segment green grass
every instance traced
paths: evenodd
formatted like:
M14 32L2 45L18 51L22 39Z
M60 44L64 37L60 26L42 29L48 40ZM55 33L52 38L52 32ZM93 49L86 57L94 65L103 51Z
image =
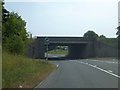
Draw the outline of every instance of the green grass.
M47 53L52 54L62 54L67 55L68 51L67 50L63 50L57 49L56 50L52 50Z
M3 81L2 79L3 88L17 88L21 85L25 88L32 88L45 78L55 67L56 66L51 65L53 64L42 62L44 61L36 60L29 59L19 55L20 56L16 55L12 55L6 52L3 52L2 70L2 74L3 78L2 76Z
M2 87L2 48L0 44L0 90Z

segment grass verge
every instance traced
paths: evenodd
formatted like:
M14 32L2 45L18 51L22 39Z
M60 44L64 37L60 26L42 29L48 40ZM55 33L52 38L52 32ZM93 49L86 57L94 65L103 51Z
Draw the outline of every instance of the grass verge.
M20 86L20 85L24 88L32 88L36 86L41 81L55 68L55 66L49 63L46 63L42 61L38 60L29 59L19 55L20 56L16 55L12 55L6 52L3 52L2 57L3 57L2 66L2 87L5 88L19 88Z
M67 55L68 51L67 50L63 50L55 49L57 50L52 50L47 53L52 54L62 54Z

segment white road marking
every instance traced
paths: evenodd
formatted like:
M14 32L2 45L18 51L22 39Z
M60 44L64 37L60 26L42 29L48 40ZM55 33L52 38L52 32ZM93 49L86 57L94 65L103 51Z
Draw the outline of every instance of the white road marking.
M87 62L86 64L88 64Z
M94 60L86 60L89 61L94 61L101 62L105 63L103 62L107 63L111 63L118 64L118 61L106 61Z
M80 62L80 63L88 65L95 68L99 70L107 73L118 78L120 78L120 76L119 76L115 74L110 71L108 71L99 67L95 66L97 65L87 64L83 62Z
M108 72L114 72L112 70L108 70Z
M57 63L56 67L58 68L59 66Z

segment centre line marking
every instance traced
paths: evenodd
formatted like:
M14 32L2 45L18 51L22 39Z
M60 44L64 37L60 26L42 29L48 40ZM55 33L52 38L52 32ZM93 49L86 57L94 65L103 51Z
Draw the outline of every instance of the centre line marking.
M96 66L97 65L87 64L83 62L80 62L80 63L90 66L99 70L107 73L118 78L120 78L120 76L117 75L113 73L108 71Z

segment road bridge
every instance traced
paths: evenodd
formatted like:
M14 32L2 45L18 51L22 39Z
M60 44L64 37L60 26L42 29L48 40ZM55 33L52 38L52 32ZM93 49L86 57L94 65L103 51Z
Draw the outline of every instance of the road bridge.
M114 48L110 46L99 42L94 40L94 39L89 38L85 37L48 37L47 36L48 42L46 43L46 37L37 37L35 41L28 49L26 55L33 58L45 58L46 46L46 44L50 44L49 45L49 47L52 46L68 46L68 53L67 58L75 59L78 58L84 58L99 57L117 57L118 53L117 55L117 49Z

